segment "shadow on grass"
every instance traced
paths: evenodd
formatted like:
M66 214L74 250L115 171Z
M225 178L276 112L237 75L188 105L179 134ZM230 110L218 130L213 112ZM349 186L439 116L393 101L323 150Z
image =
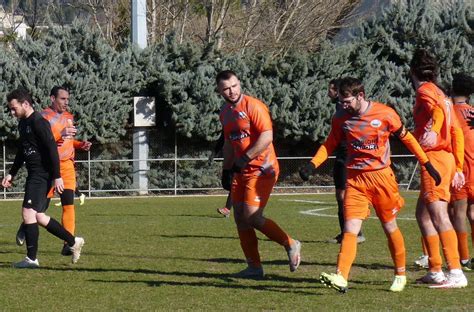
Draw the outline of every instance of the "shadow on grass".
M89 280L90 282L105 283L121 283L125 284L134 283L141 283L146 284L151 287L170 286L180 286L203 287L223 288L230 289L241 289L246 290L250 289L254 290L284 293L299 294L315 296L320 296L324 294L314 291L316 290L323 289L324 286L320 285L316 280L311 280L315 284L306 287L299 285L295 287L295 285L269 285L264 283L268 281L281 281L278 279L274 279L268 276L259 280L254 280L244 279L247 281L255 281L258 285L239 284L238 280L241 280L229 274L224 274L229 277L224 282L226 283L219 282L205 281L193 282L169 281L161 280L163 281L137 280L99 280L97 279ZM298 283L298 279L290 280L288 282ZM168 275L175 275L174 272L169 272Z

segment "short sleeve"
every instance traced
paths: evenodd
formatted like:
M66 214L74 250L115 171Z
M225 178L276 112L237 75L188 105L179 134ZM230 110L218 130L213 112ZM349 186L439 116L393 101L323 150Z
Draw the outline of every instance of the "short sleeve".
M248 116L251 121L253 128L257 130L260 133L270 130L273 130L272 122L269 111L268 107L264 104L260 102L256 102L252 105Z

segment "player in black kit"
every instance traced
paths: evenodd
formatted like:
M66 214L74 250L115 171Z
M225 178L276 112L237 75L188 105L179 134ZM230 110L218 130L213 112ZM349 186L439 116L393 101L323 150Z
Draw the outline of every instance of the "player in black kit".
M19 121L18 127L20 136L18 150L10 172L2 179L2 186L6 188L11 186L14 177L24 162L28 173L25 185L25 193L22 207L22 214L25 230L25 237L27 249L27 255L24 260L13 264L17 268L36 268L40 266L37 257L39 231L38 224L45 227L47 231L65 241L73 250L72 260L73 264L78 261L84 241L82 237L75 237L65 230L63 226L54 219L44 214L50 202L46 197L54 181L54 187L59 194L64 190L64 183L60 176L58 151L49 122L38 113L34 111L30 94L25 89L17 89L7 95L8 108ZM67 136L72 129L66 128L63 135Z

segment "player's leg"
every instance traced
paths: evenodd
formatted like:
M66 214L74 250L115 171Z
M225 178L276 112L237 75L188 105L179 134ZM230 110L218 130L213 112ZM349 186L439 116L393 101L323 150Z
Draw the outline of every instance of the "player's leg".
M461 199L459 198L453 201L449 208L449 213L451 221L456 233L458 241L458 249L462 268L465 270L470 270L470 260L468 242L468 233L466 223L468 207L467 195L466 198Z
M333 167L333 179L335 187L335 195L338 208L338 217L340 232L332 239L328 241L328 242L341 244L344 227L344 204L343 206L345 188L346 178L345 163L336 160Z
M61 161L61 176L64 182L64 192L60 196L63 209L62 218L61 220L62 224L67 231L74 235L75 233L75 216L74 195L74 191L76 188L76 175L74 165L74 163L70 160L66 161Z
M234 220L236 224L241 247L247 262L247 268L238 273L237 276L247 278L262 278L264 275L263 268L261 264L260 255L258 249L258 241L255 230L247 221L244 217L244 198L245 186L243 183L241 175L236 175L233 180L231 195L232 193L233 202Z
M421 198L423 191L420 191L420 196L418 199L416 209L416 218L427 250L429 271L426 275L418 279L417 282L422 283L434 284L435 283L442 283L445 279L444 273L442 271L442 260L439 247L440 242L438 233L431 220L430 215L422 197Z
M385 234L387 238L388 245L394 266L394 273L395 277L390 290L395 292L399 292L403 290L406 284L406 250L403 236L396 222L396 217L398 213L404 205L404 201L399 192L398 185L393 172L390 167L373 173L373 184L370 188L371 201L373 206L382 225Z
M321 273L320 277L320 281L327 286L335 289L344 293L347 289L349 274L357 252L357 237L361 228L362 222L370 213L368 206L369 202L365 191L363 174L354 174L349 174L344 201L344 213L345 223L344 232L337 261L336 273Z
M263 212L269 198L274 185L278 178L273 176L268 177L244 176L243 178L246 186L245 190L243 211L246 222L264 234L270 239L285 247L289 260L290 271L295 271L299 266L301 259L300 254L301 246L300 242L291 238L277 223L270 219L263 216Z
M74 194L73 190L69 188L70 189L64 189L63 193L60 196L63 209L62 218L62 224L65 229L74 236L75 230L75 223L74 198ZM72 251L70 247L65 240L61 251L61 255L68 256L72 255Z
M14 267L19 268L34 268L39 267L39 262L37 258L39 231L38 224L36 219L37 211L45 210L48 202L46 197L51 184L47 177L39 174L28 176L25 185L25 193L22 208L23 229L26 243L27 255L24 260L21 261L14 264Z

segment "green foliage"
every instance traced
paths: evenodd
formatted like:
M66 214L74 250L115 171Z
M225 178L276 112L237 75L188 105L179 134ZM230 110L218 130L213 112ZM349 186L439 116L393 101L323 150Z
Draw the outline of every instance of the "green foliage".
M30 90L39 109L49 105L49 91L53 85L64 84L71 88L71 109L77 118L79 138L86 138L103 146L102 152L116 145L120 146L119 157L128 157L131 148L129 135L133 96L142 95L156 97L158 135L169 138L187 139L190 146L199 147L218 139L221 129L217 114L223 102L215 90L215 74L224 69L232 69L239 75L244 92L260 99L268 105L274 121L275 137L281 145L278 149L291 150L294 156L316 141L322 142L328 133L334 108L326 96L329 79L350 75L360 77L364 82L368 98L393 105L408 126L412 123L411 113L414 93L408 78L408 64L415 48L421 46L431 48L438 58L441 66L441 82L448 85L454 72L474 72L473 43L474 22L471 3L464 1L433 2L424 0L396 1L376 18L362 23L349 42L339 43L323 42L317 52L311 54L298 51L276 58L266 54L225 54L215 50L213 46L201 47L191 43L179 44L172 33L165 42L140 50L131 45L125 45L119 49L112 47L96 32L78 21L67 27L52 27L36 35L35 39L20 40L0 47L0 97L4 98L7 92L18 86L24 86ZM118 184L129 189L132 181L124 175L130 173L131 165L123 163L116 168L110 164L96 167L98 189ZM214 183L213 178L206 182L196 182L199 175L204 180L202 169L186 164L180 164L179 184L198 187ZM0 139L13 139L16 135L16 124L4 105L0 120ZM154 165L149 176L153 187L166 187L174 182L174 177L168 173L159 174L152 171L163 171L161 165ZM112 178L112 171L120 178Z

